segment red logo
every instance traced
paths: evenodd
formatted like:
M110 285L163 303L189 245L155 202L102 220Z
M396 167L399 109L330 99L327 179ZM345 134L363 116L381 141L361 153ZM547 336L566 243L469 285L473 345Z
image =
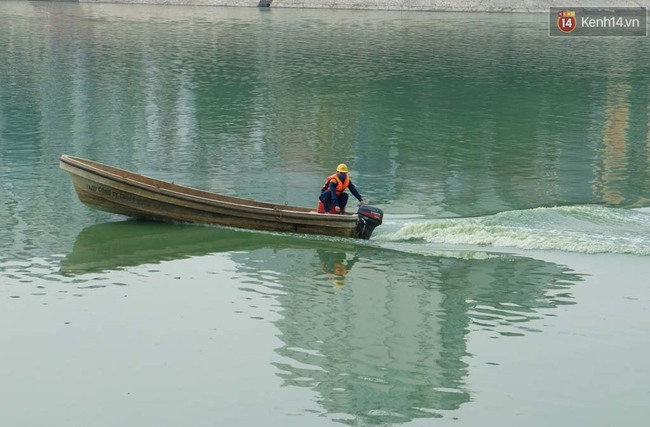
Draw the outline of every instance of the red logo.
M576 12L571 10L563 10L558 12L557 25L559 30L565 33L570 33L575 30L577 23Z

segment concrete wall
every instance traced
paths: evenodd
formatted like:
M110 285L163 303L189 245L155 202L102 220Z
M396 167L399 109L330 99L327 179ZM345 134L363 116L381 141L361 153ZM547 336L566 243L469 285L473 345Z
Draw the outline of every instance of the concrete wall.
M139 4L162 5L181 5L204 6L240 7L256 7L260 6L260 0L72 0L81 3L102 3L125 4ZM269 2L266 0L265 4Z
M468 11L491 12L547 12L550 7L573 7L624 6L635 7L642 6L650 9L650 0L545 0L404 0L76 0L82 3L116 3L139 4L184 5L251 7L266 6L274 8L320 8L396 10L425 11Z

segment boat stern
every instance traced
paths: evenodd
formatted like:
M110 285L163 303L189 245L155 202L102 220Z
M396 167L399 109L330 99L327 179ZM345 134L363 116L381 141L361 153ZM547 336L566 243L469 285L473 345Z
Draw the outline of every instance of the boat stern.
M357 237L367 240L370 238L375 228L383 223L383 211L379 208L368 205L364 205L359 207L357 214L358 215L357 228L356 226Z

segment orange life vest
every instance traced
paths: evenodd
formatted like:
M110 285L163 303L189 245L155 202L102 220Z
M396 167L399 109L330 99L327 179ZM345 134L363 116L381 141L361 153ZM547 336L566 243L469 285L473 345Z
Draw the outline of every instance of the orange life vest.
M348 188L350 181L349 177L346 173L346 177L345 181L341 181L337 173L336 173L328 177L322 189L325 192L329 187L330 182L333 181L337 184L336 190L337 196L341 194L344 190Z

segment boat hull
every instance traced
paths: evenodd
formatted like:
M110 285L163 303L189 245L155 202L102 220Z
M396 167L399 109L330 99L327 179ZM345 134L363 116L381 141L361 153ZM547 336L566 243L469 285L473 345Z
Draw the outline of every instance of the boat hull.
M239 228L348 237L358 237L357 225L358 219L355 215L338 215L320 214L307 208L273 204L221 195L159 180L77 157L62 155L60 161L60 167L68 172L75 190L81 202L95 209L141 219L222 225Z

